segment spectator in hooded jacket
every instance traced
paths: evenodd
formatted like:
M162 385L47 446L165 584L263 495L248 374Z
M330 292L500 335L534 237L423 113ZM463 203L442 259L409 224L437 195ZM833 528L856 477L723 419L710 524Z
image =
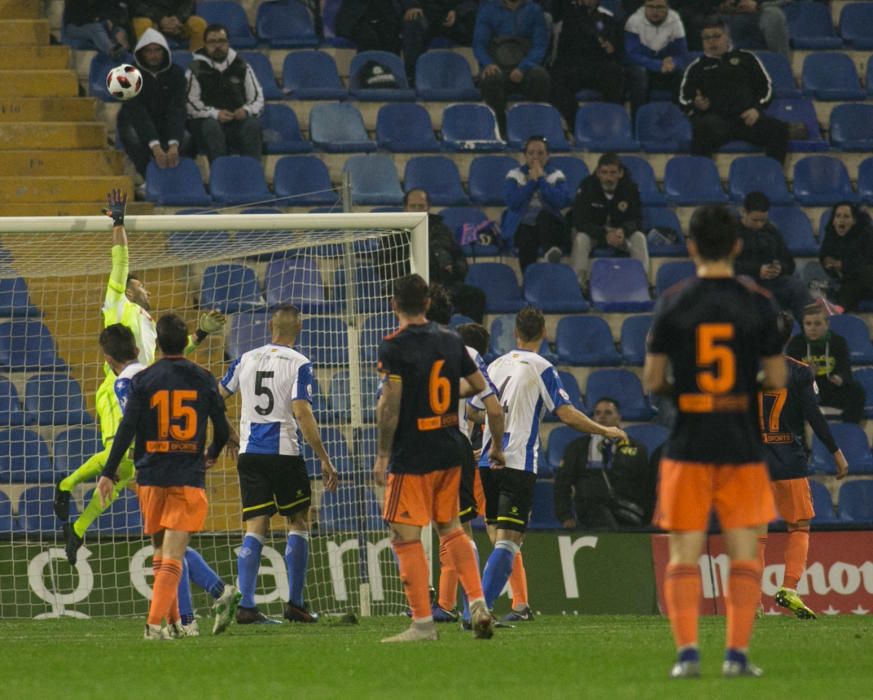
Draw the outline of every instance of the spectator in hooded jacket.
M190 50L197 51L203 47L203 34L208 22L194 13L195 9L195 4L193 0L135 0L132 4L133 27L137 38L141 38L146 29L154 28L170 39L181 42L188 41Z
M847 310L855 310L860 300L873 299L873 229L869 215L857 206L848 202L841 202L833 206L820 251L820 263L837 288L835 300Z

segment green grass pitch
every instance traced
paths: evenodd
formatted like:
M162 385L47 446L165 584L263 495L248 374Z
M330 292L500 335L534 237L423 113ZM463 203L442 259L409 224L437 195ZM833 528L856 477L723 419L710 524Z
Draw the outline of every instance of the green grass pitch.
M802 622L786 617L769 617L757 623L751 658L765 669L765 678L722 680L719 675L725 622L719 618L702 619L703 679L674 681L666 679L673 656L669 625L664 618L619 616L541 617L510 630L498 629L492 641L477 641L453 625L441 625L439 642L383 646L379 640L406 627L407 618L369 618L354 626L326 620L310 626L231 627L227 634L162 642L142 641L142 620L97 620L0 621L0 698L135 698L139 699L284 698L520 698L528 700L551 698L726 698L796 700L807 698L868 698L873 696L873 617L838 617Z

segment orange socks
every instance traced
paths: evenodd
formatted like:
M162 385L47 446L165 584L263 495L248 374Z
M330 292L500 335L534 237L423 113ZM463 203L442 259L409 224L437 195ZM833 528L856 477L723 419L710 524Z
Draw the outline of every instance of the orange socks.
M428 620L432 619L429 591L429 572L423 546L420 540L408 542L394 542L392 546L395 552L399 566L400 576L412 613L414 621Z
M799 529L795 530L789 530L785 553L785 571L783 583L784 588L796 589L800 578L806 565L808 553L810 533L808 529Z
M526 575L521 552L519 552L514 559L512 571L510 575L509 582L512 592L512 607L516 610L520 610L528 606L528 592Z
M445 610L454 610L457 602L457 596L458 576L456 571L449 560L445 545L442 541L440 544L440 568L439 591L438 604Z
M147 621L149 624L160 625L165 616L171 623L171 617L174 607L178 618L178 609L176 600L178 587L182 572L182 565L181 561L169 558L153 560L153 565L155 572L153 588L153 594Z
M746 650L749 645L757 606L760 600L761 590L761 568L759 562L754 559L744 561L732 561L730 569L726 602L726 645L727 649Z
M462 529L457 529L441 538L440 547L446 550L447 558L457 573L469 601L474 601L483 597L482 584L472 544Z
M664 589L665 600L673 634L677 649L681 649L689 646L697 646L698 640L698 623L701 589L701 579L698 565L680 564L669 564L666 570Z

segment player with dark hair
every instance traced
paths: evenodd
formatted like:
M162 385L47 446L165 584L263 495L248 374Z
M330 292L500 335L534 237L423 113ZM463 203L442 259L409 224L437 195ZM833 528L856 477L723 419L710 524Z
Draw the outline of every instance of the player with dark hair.
M757 555L757 533L776 515L761 441L757 405L757 390L776 391L785 386L787 371L776 323L776 309L769 294L747 278L735 278L732 265L741 248L735 219L727 206L709 205L698 208L692 216L688 240L688 249L697 269L697 276L673 287L660 299L650 334L644 369L645 390L675 397L678 412L660 462L660 479L655 523L669 532L670 561L667 568L664 595L679 657L670 672L672 678L697 677L700 673L697 629L701 583L698 559L704 547L710 510L716 508L731 564L727 589L727 625L726 654L721 673L727 677L761 675L762 671L749 662L747 653L761 590L761 567ZM667 378L672 365L673 382ZM758 371L764 376L759 388Z
M182 636L184 632L176 619L177 593L190 533L203 530L208 506L205 489L205 470L214 465L230 434L223 401L219 395L214 377L207 371L182 357L188 338L184 320L169 313L158 320L156 341L163 354L161 359L132 378L125 411L97 485L98 496L104 504L110 500L120 464L135 437L134 455L145 534L152 535L154 545L153 566L155 573L152 598L144 636L148 641ZM207 429L210 419L213 425L213 442L206 448ZM164 618L169 623L167 628L160 627Z

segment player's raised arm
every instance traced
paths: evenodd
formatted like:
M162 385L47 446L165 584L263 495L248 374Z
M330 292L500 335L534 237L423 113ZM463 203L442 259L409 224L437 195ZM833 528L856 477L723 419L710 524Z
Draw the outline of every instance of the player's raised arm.
M505 425L503 410L495 393L491 393L481 399L485 407L486 417L492 438L489 455L492 468L500 468L504 466L505 462L502 448ZM478 371L463 378L477 395L485 391L488 386L482 373Z
M292 410L304 439L312 448L321 464L323 483L325 490L333 492L337 490L337 473L323 444L318 426L312 411L311 405L308 400L299 399L292 401Z
M402 391L402 379L397 375L384 374L382 380L382 390L376 408L377 436L377 456L374 468L374 480L381 485L385 485L388 464L399 420Z
M124 224L127 199L127 193L114 188L107 196L107 207L102 211L112 218L113 224L112 232L113 240L111 253L112 257L112 266L107 290L106 301L107 307L124 299L129 269L128 241Z

